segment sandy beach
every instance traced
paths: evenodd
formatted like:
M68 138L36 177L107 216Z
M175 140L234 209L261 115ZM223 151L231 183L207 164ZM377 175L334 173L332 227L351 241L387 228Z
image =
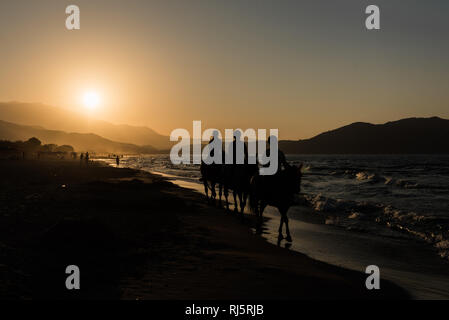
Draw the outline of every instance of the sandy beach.
M381 290L368 291L365 287L366 275L316 261L302 254L272 245L251 231L253 220L249 215L242 224L239 218L207 204L202 195L171 183L162 177L137 170L112 168L100 163L81 166L78 161L20 161L2 160L0 164L1 177L0 235L1 259L0 296L4 298L39 299L45 298L142 299L360 299L392 298L403 299L410 297L405 291L387 281L381 281ZM79 265L81 273L81 290L68 291L65 287L65 267L71 264Z

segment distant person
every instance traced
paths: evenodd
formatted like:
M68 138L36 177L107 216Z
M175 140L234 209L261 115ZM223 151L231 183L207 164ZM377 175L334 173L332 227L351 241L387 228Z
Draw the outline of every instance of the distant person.
M85 155L85 160L87 166L89 163L89 154L87 151Z
M118 168L120 164L120 159L118 155L116 157L116 164Z

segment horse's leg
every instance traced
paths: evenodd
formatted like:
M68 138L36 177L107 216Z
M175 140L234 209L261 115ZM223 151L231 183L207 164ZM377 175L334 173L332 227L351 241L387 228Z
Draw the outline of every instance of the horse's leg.
M229 192L228 188L225 184L224 186L224 193L226 208L227 211L229 211L229 198L228 200Z
M215 182L211 182L211 194L213 202L214 207L215 205L216 195Z
M291 235L289 230L288 221L289 220L287 216L287 214L288 208L286 208L282 210L282 213L281 213L285 223L286 227L286 233L287 235L286 240L289 242L293 241L292 240Z
M223 187L222 183L219 183L219 207L222 207L222 191Z
M206 198L209 203L208 188L208 184L206 180L204 179L203 183L205 191Z
M243 220L244 212L244 208L245 206L243 202L243 192L241 191L239 191L238 194L240 205L240 211L241 217Z
M267 204L261 201L258 207L259 207L257 221L257 233L261 234L262 232L263 218L263 214L264 210L267 205Z
M261 226L262 226L261 219L261 204L259 200L257 200L255 208L256 220L256 234L260 234L262 233L262 229Z
M249 191L244 192L242 193L243 197L243 205L242 212L244 212L246 207L246 203L248 202L249 195Z
M280 225L278 231L278 240L282 240L283 238L282 232L284 221L284 216L281 212L280 223Z
M244 213L244 209L245 209L248 196L249 195L245 192L242 192L242 214Z
M238 212L238 204L237 197L237 193L234 189L233 191L234 205L234 212Z

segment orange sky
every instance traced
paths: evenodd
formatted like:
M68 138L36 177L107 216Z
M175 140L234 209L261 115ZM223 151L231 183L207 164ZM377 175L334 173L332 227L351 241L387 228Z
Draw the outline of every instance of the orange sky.
M167 3L163 1L76 1L81 10L81 30L69 31L65 29L65 3L58 1L31 1L19 0L0 3L0 101L40 102L85 112L82 102L83 93L92 89L101 95L102 102L93 116L113 122L148 126L163 134L168 134L175 128L191 128L193 120L202 120L205 127L228 128L278 128L282 140L303 138L356 121L381 122L414 116L434 116L449 117L449 52L447 39L448 19L443 13L448 11L448 3L436 1L430 6L415 3L405 14L399 4L378 1L384 13L381 31L369 32L364 29L363 1L343 1L340 5L327 3L286 1L277 6L267 1L184 1Z

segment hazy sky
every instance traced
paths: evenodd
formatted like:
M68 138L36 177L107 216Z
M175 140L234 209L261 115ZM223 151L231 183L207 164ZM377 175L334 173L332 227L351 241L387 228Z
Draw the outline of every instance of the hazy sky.
M166 135L176 128L191 128L193 120L203 120L204 127L231 128L279 128L280 138L304 138L357 120L377 123L413 116L439 116L449 118L449 0L409 1L387 0L322 1L204 0L157 1L145 0L53 0L1 0L0 5L0 101L40 102L61 107L74 108L84 112L80 97L88 90L98 91L103 101L93 116L114 122L148 126ZM381 31L365 30L365 9L368 4L377 4L381 11ZM81 30L69 31L65 29L65 6L77 4L81 11Z

